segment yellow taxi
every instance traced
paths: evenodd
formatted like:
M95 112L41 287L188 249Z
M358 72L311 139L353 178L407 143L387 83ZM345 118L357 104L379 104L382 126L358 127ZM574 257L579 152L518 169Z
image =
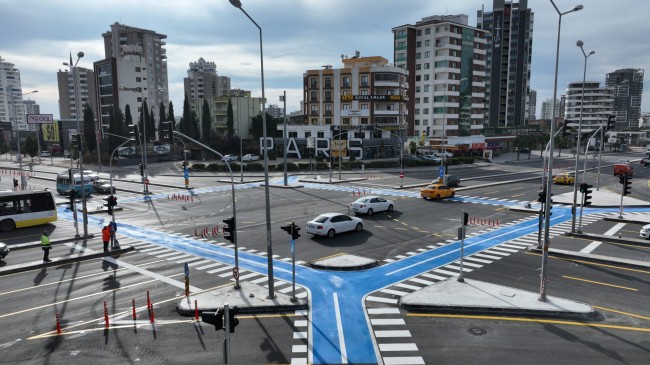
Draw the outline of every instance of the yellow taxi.
M572 174L566 173L554 176L553 181L556 184L564 184L568 185L576 183L575 182L575 176Z
M423 199L438 199L451 197L455 197L455 190L445 185L437 184L432 184L427 186L420 191L420 194Z

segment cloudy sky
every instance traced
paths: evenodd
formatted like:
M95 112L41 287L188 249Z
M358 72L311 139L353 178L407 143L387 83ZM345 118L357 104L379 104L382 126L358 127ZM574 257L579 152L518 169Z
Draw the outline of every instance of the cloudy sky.
M28 95L41 106L41 113L59 115L56 73L69 58L69 52L83 51L85 55L78 66L91 68L93 62L104 58L102 33L108 31L114 22L155 31L167 35L167 47L170 97L178 113L182 113L183 83L189 63L201 57L216 64L219 75L231 77L232 87L251 90L254 96L261 96L259 44L259 33L254 24L226 0L0 0L0 57L20 68L23 91L39 90L38 94ZM404 24L412 24L429 15L468 14L470 25L475 26L477 10L484 6L486 11L492 11L492 1L468 0L274 0L241 0L244 8L263 29L265 92L270 104L279 104L279 96L286 89L288 112L298 110L300 106L303 71L327 65L341 66L341 54L352 55L358 50L362 56L382 56L393 62L392 28ZM585 51L596 50L588 60L587 80L604 82L606 73L621 68L646 68L650 60L649 21L650 1L634 0L554 0L561 12L569 10L582 1L584 10L563 16L558 83L558 96L562 94L567 82L582 81L584 58L575 41L583 40ZM558 15L549 0L528 0L534 12L534 30L531 87L537 90L538 117L542 100L552 97L558 20ZM650 83L646 82L642 111L650 113Z

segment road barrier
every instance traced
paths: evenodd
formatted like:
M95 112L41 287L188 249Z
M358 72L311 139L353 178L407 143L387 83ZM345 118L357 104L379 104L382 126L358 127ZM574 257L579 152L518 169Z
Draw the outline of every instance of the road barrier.
M137 319L136 311L135 300L136 299L132 299L132 319L135 320Z
M56 333L61 335L60 313L56 313Z
M105 328L109 328L109 318L107 305L105 300L103 304L104 308L104 314Z

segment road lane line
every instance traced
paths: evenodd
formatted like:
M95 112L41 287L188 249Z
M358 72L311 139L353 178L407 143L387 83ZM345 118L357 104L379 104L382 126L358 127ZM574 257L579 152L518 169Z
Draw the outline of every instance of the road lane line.
M613 325L598 323L594 323L578 322L557 320L534 318L507 317L495 316L473 315L442 314L426 313L406 313L407 316L429 317L442 318L451 318L474 319L501 321L530 322L535 323L542 323L575 326L600 328L617 329L632 331L650 332L650 328L636 327Z
M570 276L563 275L562 277L568 279L585 282L595 284L611 287L623 289L631 291L638 291L638 289L634 288L627 287L611 284L584 279Z
M581 250L579 251L582 253L590 253L602 244L602 242L600 241L593 241L588 245ZM606 232L603 234L606 236L612 236L617 232L621 230L626 224L627 223L618 223Z
M348 364L347 357L347 353L345 344L345 340L342 326L342 322L341 318L337 293L335 292L333 295L334 306L337 326L338 331L339 343L341 355L341 360L343 364Z

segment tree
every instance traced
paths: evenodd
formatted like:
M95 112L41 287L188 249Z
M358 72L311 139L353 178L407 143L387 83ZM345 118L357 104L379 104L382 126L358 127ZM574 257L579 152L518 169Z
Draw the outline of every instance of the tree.
M205 144L209 144L211 140L211 133L212 125L209 104L204 98L203 103L202 112L201 131L202 139Z
M84 147L91 153L95 152L97 148L97 138L95 124L95 120L93 112L90 106L90 104L86 103L83 110L83 137Z
M34 157L38 154L38 145L36 139L30 134L29 133L26 137L25 144L25 151L31 158L33 162Z
M410 141L409 144L409 150L410 154L414 154L415 153L417 149L417 145L415 141Z
M165 113L165 107L162 101L161 102L159 108L159 119L160 123L163 123L167 121L167 117ZM164 132L164 128L161 128L159 123L158 134L158 138L159 142L164 140L164 135L163 137Z
M183 106L183 111L182 118L180 122L180 126L179 128L180 132L186 135L191 136L191 127L192 119L190 106L187 93L185 94Z
M191 115L188 125L189 131L188 129L189 134L188 135L192 138L198 140L200 139L199 121L196 112L192 111L191 111L190 115Z
M153 106L152 105L149 115L149 119L148 117L146 126L147 130L147 137L148 141L146 142L154 141L156 140L156 136L155 119Z
M234 115L233 111L232 102L230 98L229 99L227 107L227 133L230 137L234 135ZM241 131L239 131L240 136L241 135Z
M125 108L125 113L124 115L117 105L115 105L110 109L109 114L109 133L114 134L118 136L124 136L126 129L124 125L127 120L132 124L132 118L130 112L130 106L127 104ZM109 136L109 150L112 151L123 142L119 137Z
M277 130L277 124L283 121L279 118L273 118L270 114L266 113L267 133L267 137L282 137L282 132ZM253 118L249 132L253 137L255 139L260 139L263 135L263 124L262 113Z

